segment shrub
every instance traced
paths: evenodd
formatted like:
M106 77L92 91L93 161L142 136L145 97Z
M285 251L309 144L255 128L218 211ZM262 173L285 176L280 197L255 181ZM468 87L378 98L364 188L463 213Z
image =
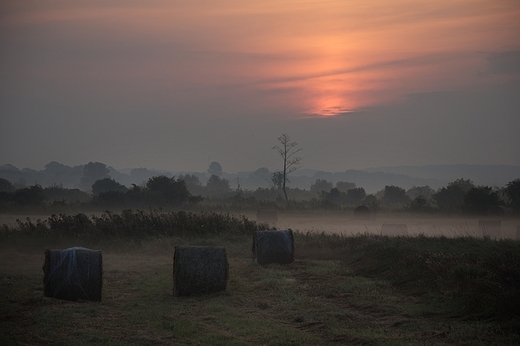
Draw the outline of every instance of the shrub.
M29 217L24 221L18 220L18 227L16 231L6 226L0 231L1 238L30 236L32 237L61 239L65 238L93 240L99 241L113 239L157 237L167 236L171 237L214 236L224 235L241 236L251 235L256 231L266 230L269 226L250 221L245 216L238 217L227 214L222 214L211 212L204 212L196 213L180 211L163 212L155 210L148 212L126 209L119 214L107 211L99 216L89 216L80 213L76 215L54 214L46 220L38 220L35 225Z

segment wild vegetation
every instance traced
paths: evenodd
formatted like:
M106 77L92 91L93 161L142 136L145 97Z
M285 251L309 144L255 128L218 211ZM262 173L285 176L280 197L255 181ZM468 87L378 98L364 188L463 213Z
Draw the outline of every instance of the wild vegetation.
M265 230L268 226L264 224L259 224L244 217L239 217L231 215L212 212L202 212L196 213L180 211L176 212L164 212L153 210L149 212L125 210L119 214L107 211L98 216L94 215L88 216L82 213L74 215L60 214L53 214L47 219L39 219L34 222L28 216L25 221L17 219L17 228L12 228L7 225L3 225L0 239L4 241L10 240L14 241L26 239L38 239L45 241L64 239L73 239L90 243L99 243L112 240L141 240L152 237L217 237L223 235L228 237L250 235L255 231Z

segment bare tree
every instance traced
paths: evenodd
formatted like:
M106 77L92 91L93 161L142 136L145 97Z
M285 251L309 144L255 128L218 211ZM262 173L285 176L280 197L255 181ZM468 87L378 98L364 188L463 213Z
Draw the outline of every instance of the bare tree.
M293 172L299 168L299 164L302 158L295 155L303 149L299 148L296 148L298 144L295 142L291 142L290 136L286 134L282 134L278 139L281 145L277 145L272 148L278 151L283 160L282 183L282 187L286 201L288 203L288 198L286 190L286 185L289 181L287 176L292 172Z

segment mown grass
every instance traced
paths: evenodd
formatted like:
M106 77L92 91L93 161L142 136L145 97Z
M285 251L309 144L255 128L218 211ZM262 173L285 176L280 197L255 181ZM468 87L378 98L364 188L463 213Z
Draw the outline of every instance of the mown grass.
M519 315L519 257L519 242L468 238L393 238L369 235L347 236L295 232L296 261L289 265L254 265L251 253L251 235L258 225L245 223L244 232L236 232L236 226L228 233L223 225L217 234L185 233L145 235L113 236L92 229L92 234L106 238L80 238L49 233L43 236L21 230L5 229L0 255L0 297L3 303L0 308L0 344L77 345L201 345L335 345L339 344L356 345L515 345L520 342ZM95 245L103 250L104 276L102 302L69 302L43 297L43 253L46 247L59 247L65 244L86 246ZM226 247L230 265L227 291L201 296L173 297L172 261L174 245L213 245Z

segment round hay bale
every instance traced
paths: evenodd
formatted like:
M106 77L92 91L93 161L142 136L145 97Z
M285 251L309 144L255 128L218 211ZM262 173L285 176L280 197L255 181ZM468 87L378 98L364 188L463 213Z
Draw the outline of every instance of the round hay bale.
M364 220L375 220L376 218L376 211L373 207L369 206L363 206L358 206L354 211L354 215L355 219Z
M497 239L501 238L501 220L479 220L479 228L481 233L484 238Z
M173 259L173 295L180 296L196 295L214 292L223 291L226 289L229 267L227 259L226 249L221 247L189 246L176 246Z
M488 211L488 215L498 216L502 216L506 215L510 213L510 209L504 206L496 205L494 206L492 206Z
M516 236L516 240L520 240L520 225L517 225Z
M45 252L45 260L43 268L44 274L44 296L66 300L75 301L79 299L94 301L101 301L102 281L102 255L101 251L88 249L80 247L76 247L63 250L51 250L47 249Z
M383 224L381 230L381 235L386 236L407 236L408 234L407 225L405 224Z
M258 210L257 213L257 222L260 223L266 223L272 226L276 226L276 224L278 220L278 215L276 210Z
M294 262L294 239L292 230L279 231L275 230L273 231L258 231L254 233L252 250L253 250L254 261L261 265L272 263L287 264Z

